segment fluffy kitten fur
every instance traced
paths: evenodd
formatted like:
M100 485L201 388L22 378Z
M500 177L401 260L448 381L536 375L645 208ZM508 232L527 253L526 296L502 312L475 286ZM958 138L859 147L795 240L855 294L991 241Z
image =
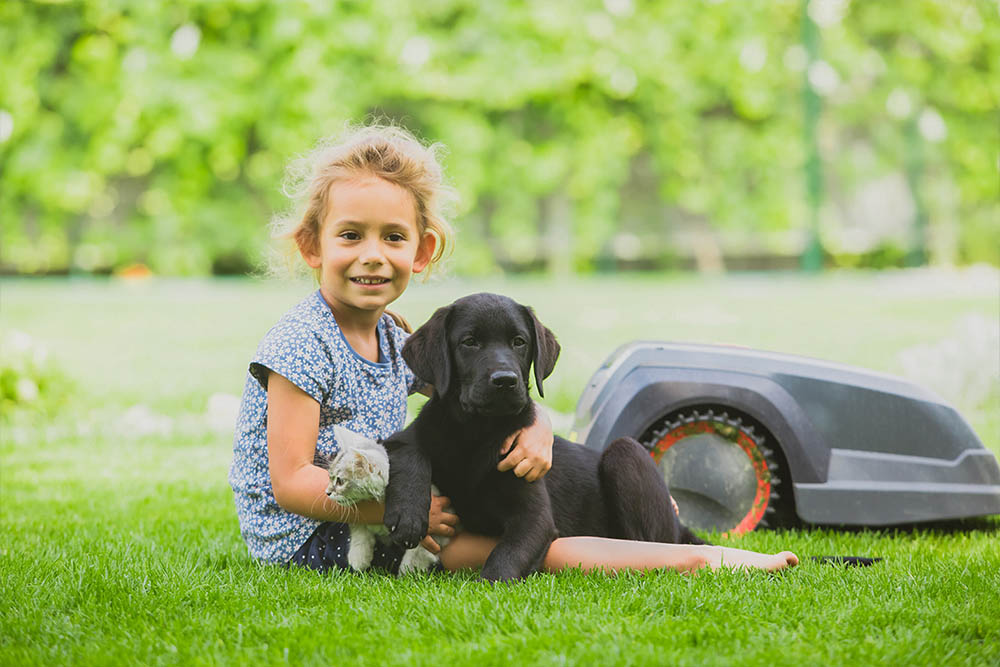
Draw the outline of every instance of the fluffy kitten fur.
M389 462L387 454L382 445L374 440L334 424L334 434L340 450L331 458L317 460L318 465L328 469L330 481L326 489L326 494L341 506L350 507L362 501L369 500L383 502L389 475ZM350 524L348 562L351 568L357 571L368 569L372 561L376 535L387 534L386 528L379 524ZM428 570L439 558L422 547L406 550L398 570L400 574L416 570ZM437 541L443 545L448 538L436 537Z

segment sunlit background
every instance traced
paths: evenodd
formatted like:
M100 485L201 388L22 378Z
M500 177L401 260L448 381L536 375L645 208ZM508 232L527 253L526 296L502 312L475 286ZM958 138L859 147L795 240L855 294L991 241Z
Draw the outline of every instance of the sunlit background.
M531 304L559 335L565 350L545 398L565 426L592 371L619 345L641 337L731 343L813 356L907 376L963 408L993 447L1000 441L1000 381L1000 115L1000 3L995 0L885 0L486 2L443 0L352 2L138 2L88 0L75 2L0 2L0 272L3 405L60 410L69 395L87 415L99 404L122 414L139 405L164 415L207 414L217 393L232 411L256 343L278 316L314 285L210 278L265 274L271 217L289 207L281 189L287 163L352 122L393 121L446 148L445 171L460 196L452 215L459 237L446 271L392 305L416 324L458 295L483 289L504 292Z
M0 221L0 269L3 273L204 275L252 273L262 265L269 217L287 205L279 191L286 162L347 123L377 118L394 121L447 148L446 170L462 198L454 214L460 241L450 266L458 276L530 271L566 274L630 269L722 271L748 269L1000 264L999 168L1000 6L995 0L831 0L644 2L637 0L510 2L443 0L352 2L268 2L255 0L26 2L0 2Z

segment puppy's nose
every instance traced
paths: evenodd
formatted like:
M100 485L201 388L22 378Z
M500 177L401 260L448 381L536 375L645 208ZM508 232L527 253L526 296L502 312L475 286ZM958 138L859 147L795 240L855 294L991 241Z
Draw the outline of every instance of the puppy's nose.
M490 379L491 384L497 388L508 389L515 387L517 383L517 373L510 371L497 371L491 374Z

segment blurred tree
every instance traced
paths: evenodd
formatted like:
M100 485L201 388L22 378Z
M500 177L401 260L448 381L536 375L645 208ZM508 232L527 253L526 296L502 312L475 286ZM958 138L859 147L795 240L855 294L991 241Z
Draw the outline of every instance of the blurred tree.
M980 0L811 1L809 15L823 39L822 61L809 63L802 43L800 1L659 3L630 0L481 3L464 0L421 0L323 3L234 0L131 3L120 0L65 2L0 2L0 215L0 270L21 272L106 271L137 261L165 274L241 273L262 258L268 217L286 204L279 190L285 162L323 136L371 115L388 117L449 148L448 170L460 194L458 271L517 269L589 270L608 266L663 267L694 257L703 268L716 267L722 256L796 255L803 250L809 220L804 181L802 80L824 101L816 130L829 204L820 212L823 242L836 260L854 265L894 244L910 249L913 238L882 224L905 213L904 232L925 210L932 256L936 261L1000 261L996 177L1000 23L995 2ZM922 146L920 174L906 181L907 127L915 128ZM863 202L895 201L885 190L903 202L884 215Z

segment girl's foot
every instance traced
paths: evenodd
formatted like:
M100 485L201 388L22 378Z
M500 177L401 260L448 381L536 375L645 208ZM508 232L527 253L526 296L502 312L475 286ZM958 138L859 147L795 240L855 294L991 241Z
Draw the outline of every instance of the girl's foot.
M722 567L742 569L760 569L768 571L775 571L798 565L799 559L793 552L783 551L777 554L766 554L724 547L715 547L707 565L713 569Z

